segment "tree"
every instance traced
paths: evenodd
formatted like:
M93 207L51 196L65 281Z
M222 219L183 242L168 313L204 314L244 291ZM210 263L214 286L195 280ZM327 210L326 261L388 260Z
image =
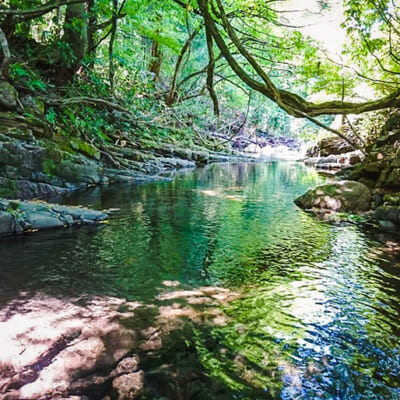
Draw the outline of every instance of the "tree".
M330 101L317 104L307 101L303 98L295 93L289 92L278 87L247 48L243 42L239 37L230 20L234 17L229 17L226 12L221 0L198 0L199 9L204 19L207 28L211 33L216 43L227 62L240 79L253 89L263 94L290 114L296 117L313 117L321 115L334 114L357 114L369 111L377 110L389 107L400 107L400 89L396 88L393 92L386 96L377 100L358 103L341 101ZM234 56L234 51L237 51L246 61L255 73L258 79L253 78L239 63ZM226 34L226 38L221 31L221 26ZM234 16L235 12L230 14ZM228 44L229 39L231 47Z

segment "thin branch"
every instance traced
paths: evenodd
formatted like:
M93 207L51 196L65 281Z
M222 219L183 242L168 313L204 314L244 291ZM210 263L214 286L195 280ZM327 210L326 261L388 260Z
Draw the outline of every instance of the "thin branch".
M88 0L57 0L55 1L51 1L44 5L33 9L24 10L16 9L4 8L0 8L0 15L12 16L12 23L14 24L30 20L41 16L46 14L51 11L65 5L69 5L83 3Z
M187 40L184 44L179 54L175 67L170 90L166 98L166 104L170 106L171 105L173 104L174 99L177 87L176 86L177 77L180 69L181 64L183 60L185 54L188 50L192 42L201 30L203 26L201 24L198 28L193 31Z

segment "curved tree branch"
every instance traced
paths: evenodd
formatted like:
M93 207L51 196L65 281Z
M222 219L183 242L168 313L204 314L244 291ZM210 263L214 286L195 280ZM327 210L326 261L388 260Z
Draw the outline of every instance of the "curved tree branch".
M0 8L0 17L3 15L12 17L12 23L15 24L33 19L41 16L46 14L51 11L65 5L69 5L88 2L86 0L58 0L54 1L50 1L42 6L37 7L33 9L22 10L20 9Z
M296 117L327 115L342 114L357 114L392 107L400 107L400 89L396 90L387 96L377 100L362 102L329 101L321 103L314 103L308 101L296 94L277 88L262 68L248 51L244 47L236 35L225 14L220 0L216 0L220 12L222 24L232 42L240 54L248 61L262 81L257 80L251 77L240 65L232 54L225 40L219 30L216 23L209 10L209 0L198 0L198 5L206 24L222 54L232 69L244 83L273 101L290 114Z

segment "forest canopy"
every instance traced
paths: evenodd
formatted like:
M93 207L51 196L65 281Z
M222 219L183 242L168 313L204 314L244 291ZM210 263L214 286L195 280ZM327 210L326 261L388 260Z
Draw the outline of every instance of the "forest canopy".
M396 0L348 0L338 1L316 0L317 11L308 11L300 1L265 0L114 0L110 1L100 0L6 0L0 7L1 72L5 79L22 80L39 89L47 85L61 88L78 79L96 76L118 98L118 93L129 88L134 96L147 91L170 107L195 101L206 102L210 99L215 116L228 107L247 110L255 121L268 114L277 117L270 124L281 125L286 118L268 99L292 116L305 118L321 126L327 127L319 116L356 114L400 106L400 76L400 9ZM308 36L301 27L302 16L313 12L323 16L339 4L341 13L342 28L346 33L346 40L339 55L335 57L314 38Z

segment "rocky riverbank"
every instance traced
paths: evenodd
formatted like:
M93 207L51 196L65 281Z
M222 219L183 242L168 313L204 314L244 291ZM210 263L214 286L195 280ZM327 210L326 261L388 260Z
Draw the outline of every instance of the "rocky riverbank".
M109 184L116 182L140 182L160 179L164 173L175 169L190 168L212 162L218 162L245 158L240 153L227 147L218 152L192 142L181 145L177 139L182 132L173 127L153 127L144 134L132 114L115 103L101 99L84 99L95 104L97 114L103 118L104 126L96 127L95 133L87 133L92 127L90 123L79 120L79 104L71 103L64 104L62 99L56 100L35 95L24 89L17 90L8 82L0 79L0 198L19 199L42 198L89 186ZM170 129L163 142L158 131ZM86 107L88 119L93 109ZM68 126L68 120L75 121L75 126ZM94 126L99 121L90 120ZM80 128L80 122L86 128Z
M314 167L318 170L324 171L333 171L333 174L342 169L353 166L361 162L364 158L364 154L359 150L353 149L355 148L341 138L331 136L321 140L316 144L307 149L304 160L305 164Z
M82 141L76 141L77 151L55 140L43 139L37 139L31 134L23 138L12 130L3 130L0 136L0 197L25 199L40 198L94 185L127 182L143 182L162 178L164 173L173 169L190 168L212 162L220 162L243 158L238 154L232 154L220 153L200 148L186 149L166 143L158 144L144 141L137 143L107 145L107 152L101 152Z
M341 181L320 186L309 191L294 201L300 207L320 215L329 215L333 212L363 213L367 220L383 231L395 233L400 233L400 154L399 150L400 142L400 116L391 116L382 129L381 134L374 143L366 147L365 154L361 159L350 161L351 168L339 173L351 181ZM347 165L343 162L337 162L341 157L344 159L355 152L346 152L350 149L341 143L341 139L334 138L322 141L322 143L308 151L308 156L323 155L322 157L312 157L305 161L310 165L314 165L318 168L322 165L332 166L339 170ZM335 154L345 150L346 154ZM329 155L329 150L334 153ZM318 160L314 164L312 160Z

